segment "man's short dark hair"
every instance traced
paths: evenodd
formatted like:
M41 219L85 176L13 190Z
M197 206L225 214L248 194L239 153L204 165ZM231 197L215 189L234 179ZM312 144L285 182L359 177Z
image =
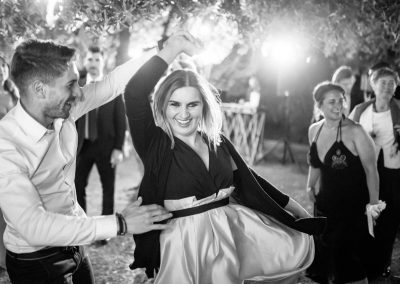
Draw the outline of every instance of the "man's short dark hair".
M100 53L103 57L104 53L103 55L103 50L98 46L89 46L88 51L92 53Z
M386 62L382 61L377 63L376 63L369 68L368 72L368 76L371 76L372 74L373 73L379 69L386 68L391 68L390 64Z
M399 77L397 73L397 72L392 69L387 67L382 67L384 68L380 68L372 72L372 73L370 76L371 81L376 82L379 78L387 76L390 76L395 80L396 86L399 82Z
M75 54L75 49L69 47L64 45L57 44L51 41L46 41L31 39L20 44L16 49L11 62L10 74L12 79L19 89L21 96L25 94L27 86L34 80L40 80L47 84L59 77L68 69L69 65Z

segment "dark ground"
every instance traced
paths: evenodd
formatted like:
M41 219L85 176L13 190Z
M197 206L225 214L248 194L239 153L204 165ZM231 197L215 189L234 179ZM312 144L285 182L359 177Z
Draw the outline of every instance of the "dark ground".
M289 158L284 166L281 162L282 154L282 143L277 143L266 143L267 154L265 158L254 166L257 172L268 179L279 188L291 196L303 205L311 213L313 205L309 202L305 193L307 168L305 162L305 158L307 147L303 145L292 145L292 149L295 155L297 164L293 163L289 163ZM134 245L133 239L129 236L115 238L111 240L108 245L99 247L92 245L87 247L94 269L97 284L118 283L131 284L146 283L143 272L139 270L131 271L128 266L132 262ZM136 191L140 178L141 167L133 156L118 166L117 175L116 209L121 210L132 200L136 197ZM88 205L88 215L94 215L100 214L101 208L100 183L98 177L97 171L93 171L87 195L90 202ZM392 268L394 273L400 274L400 234L397 239L393 256ZM0 284L6 284L10 283L6 272L3 269L0 273ZM302 275L297 283L316 283ZM384 281L377 281L373 283L400 283L388 280Z

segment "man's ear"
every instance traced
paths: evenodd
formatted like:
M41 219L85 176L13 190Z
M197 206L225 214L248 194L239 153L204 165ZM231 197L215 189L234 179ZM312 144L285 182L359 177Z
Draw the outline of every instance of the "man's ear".
M45 98L47 94L48 90L48 85L39 80L35 80L32 84L31 86L32 90L37 97L40 98Z

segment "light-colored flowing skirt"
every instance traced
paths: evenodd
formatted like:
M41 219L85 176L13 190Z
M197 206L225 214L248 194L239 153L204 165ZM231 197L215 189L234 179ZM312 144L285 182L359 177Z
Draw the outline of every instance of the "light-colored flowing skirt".
M161 256L160 270L155 279L155 283L169 284L173 283L186 284L190 283L203 284L217 283L222 284L241 283L245 280L259 281L266 283L296 283L298 274L310 265L314 256L314 243L311 236L294 230L259 212L237 204L230 204L198 214L170 220L171 228L163 231L160 236ZM165 200L164 204L167 209L171 211L192 207L216 201L229 196L233 190L233 187L219 190L218 196L214 195L200 200L191 197L178 200Z

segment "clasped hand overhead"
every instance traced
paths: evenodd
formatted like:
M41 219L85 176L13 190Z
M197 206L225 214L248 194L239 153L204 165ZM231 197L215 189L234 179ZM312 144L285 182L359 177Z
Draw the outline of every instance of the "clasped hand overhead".
M176 32L172 35L165 41L163 49L157 55L162 58L166 63L170 64L180 53L184 53L190 56L197 54L203 49L203 43L198 39L186 31L181 30Z

